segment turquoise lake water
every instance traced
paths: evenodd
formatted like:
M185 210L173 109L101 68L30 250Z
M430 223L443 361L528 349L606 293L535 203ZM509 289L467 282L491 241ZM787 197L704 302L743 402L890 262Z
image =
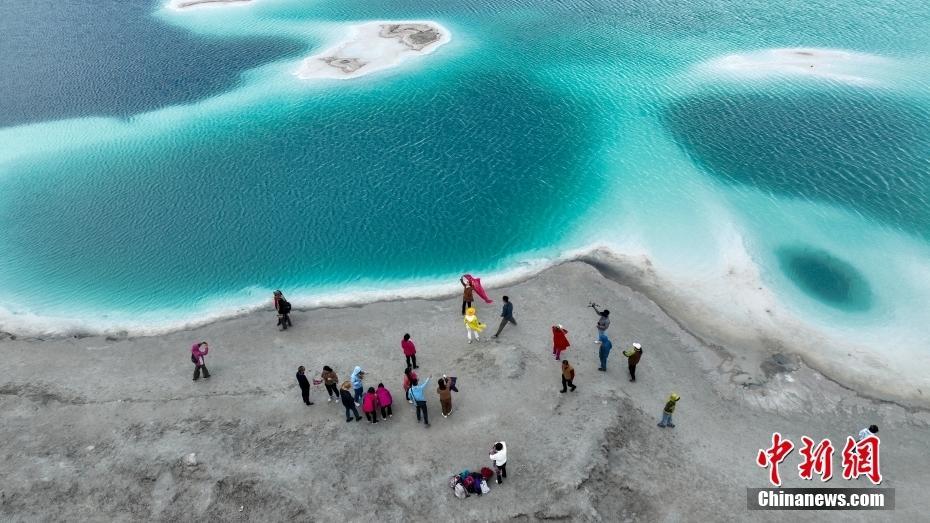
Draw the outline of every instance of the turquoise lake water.
M0 330L138 330L234 312L268 300L272 288L284 288L299 304L319 298L450 281L465 271L485 275L536 267L592 245L607 245L622 254L646 254L673 280L712 283L733 264L735 243L786 310L837 329L930 321L921 306L930 295L930 14L923 2L764 2L708 1L622 2L602 0L517 1L255 0L254 5L173 11L159 5L106 2L92 10L79 3L36 2L0 8L0 91L11 94L0 101ZM301 60L338 39L347 25L369 20L436 20L452 31L452 41L432 54L389 71L350 81L303 82L292 74ZM853 56L838 75L821 75L768 65L733 72L714 64L721 57L795 47L842 50ZM907 343L927 341L916 333Z

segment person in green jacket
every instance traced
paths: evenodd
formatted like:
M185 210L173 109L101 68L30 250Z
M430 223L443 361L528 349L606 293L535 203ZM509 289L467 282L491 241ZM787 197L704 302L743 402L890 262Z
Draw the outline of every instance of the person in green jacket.
M676 406L677 402L681 397L677 394L672 392L664 408L662 418L657 427L666 427L674 428L675 426L672 422L672 415Z
M642 356L642 347L640 343L633 343L631 348L622 354L628 358L628 367L630 375L630 381L635 383L635 373L636 367Z

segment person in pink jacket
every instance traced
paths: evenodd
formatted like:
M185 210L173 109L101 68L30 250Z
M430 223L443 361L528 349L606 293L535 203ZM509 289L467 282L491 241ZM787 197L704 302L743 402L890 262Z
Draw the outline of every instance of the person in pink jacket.
M405 398L409 403L414 404L413 400L410 396L410 392L409 392L413 382L417 381L418 377L416 373L409 366L404 370L403 387L405 394Z
M414 369L418 368L416 357L416 348L411 339L411 334L405 333L401 345L406 361L406 366Z
M204 357L208 354L209 348L207 342L203 341L194 344L191 349L191 360L195 367L193 378L194 382L200 378L201 370L202 369L204 378L207 379L211 376L205 364Z
M392 397L390 391L385 387L383 383L379 383L376 391L378 402L380 406L382 418L386 420L392 417Z
M378 402L378 396L374 387L369 387L368 392L364 395L362 405L363 412L370 423L378 423L378 419L377 410L379 405Z

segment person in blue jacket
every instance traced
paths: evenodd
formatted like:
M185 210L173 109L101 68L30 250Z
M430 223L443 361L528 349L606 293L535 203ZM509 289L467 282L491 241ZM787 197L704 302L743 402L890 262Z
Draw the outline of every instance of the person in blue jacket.
M429 427L428 413L426 401L424 393L424 389L431 379L431 375L420 384L414 381L410 389L410 394L416 405L416 414L418 422L419 423L421 419L421 412L426 427Z
M360 406L364 391L362 381L364 379L365 373L360 366L356 366L353 371L350 378L352 386L354 390L354 399L356 406Z
M607 360L613 345L604 332L599 334L598 340L594 342L600 345L599 350L600 367L597 369L600 371L606 371Z

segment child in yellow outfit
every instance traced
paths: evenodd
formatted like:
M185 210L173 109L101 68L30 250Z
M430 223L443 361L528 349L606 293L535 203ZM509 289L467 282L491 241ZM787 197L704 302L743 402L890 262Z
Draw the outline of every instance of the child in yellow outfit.
M485 329L486 325L479 321L476 315L476 309L470 306L466 311L464 318L464 322L467 331L468 343L472 343L472 335L474 334L475 340L480 342L479 333Z

